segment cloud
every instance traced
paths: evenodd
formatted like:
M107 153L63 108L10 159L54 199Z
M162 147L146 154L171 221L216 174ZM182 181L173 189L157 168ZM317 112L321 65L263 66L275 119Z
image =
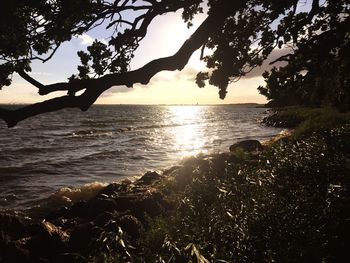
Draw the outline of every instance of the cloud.
M103 94L99 97L104 98L110 97L116 94L125 93L131 92L138 88L148 88L152 86L153 85L158 85L164 83L171 83L169 82L175 83L178 81L189 81L194 83L196 75L199 72L194 68L190 67L180 71L163 71L154 76L147 85L142 85L137 83L133 85L133 88L128 88L125 86L114 86L109 89L103 93Z
M84 35L79 35L78 38L82 41L81 44L84 45L91 45L93 43L94 39L92 37L87 34L82 34Z
M150 81L148 85L152 85L161 82L167 82L174 81L172 82L181 81L191 81L191 82L195 81L196 76L198 72L198 70L192 67L186 67L186 68L180 71L164 71L160 72L153 77Z
M160 82L181 81L185 81L194 82L197 74L200 70L195 67L189 65L181 71L164 71L159 73L153 77L148 85L152 85ZM255 68L245 76L241 79L249 79L259 77L266 71L270 71L274 67L278 67L286 65L286 62L277 62L272 65L269 64L274 61L280 57L287 54L292 53L292 50L288 48L284 48L280 49L274 49L270 55L261 67ZM208 69L203 68L202 71L208 71ZM211 70L209 68L209 73Z
M125 93L132 92L136 86L135 84L133 88L129 88L125 86L114 86L104 92L100 97L100 98L104 98L112 96L119 93Z
M87 34L81 34L83 35L79 35L78 38L79 39L81 40L81 44L84 45L91 45L95 40L94 38ZM102 43L107 45L108 44L106 40L104 39L98 39L98 41L102 42Z
M42 72L32 72L29 74L33 75L42 76L53 76L53 74L52 73Z
M192 67L187 67L189 68L186 68L181 71L177 71L175 74L175 79L178 80L195 81L198 70Z

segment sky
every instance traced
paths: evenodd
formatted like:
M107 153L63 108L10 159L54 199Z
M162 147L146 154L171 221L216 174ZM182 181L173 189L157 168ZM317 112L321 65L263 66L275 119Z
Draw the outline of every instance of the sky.
M257 74L253 74L249 77L241 79L240 81L229 86L227 97L223 100L219 99L217 87L208 85L200 90L194 80L197 72L204 69L204 65L199 59L200 55L198 51L192 56L187 66L181 71L170 72L166 71L161 72L154 76L148 85L135 84L133 88L119 87L113 87L105 92L97 101L98 104L217 104L244 103L266 103L266 98L258 93L257 87L264 84L263 78ZM188 28L181 18L181 12L177 12L158 17L152 22L147 35L136 52L135 57L131 64L131 69L136 69L154 59L174 54L205 18L204 14L200 15L195 19L193 28ZM94 30L63 44L52 59L45 63L36 61L32 65L32 71L30 75L44 84L66 81L68 77L77 72L76 68L79 61L77 54L77 50L84 50L95 38L103 40L103 34L101 30ZM15 74L11 86L3 88L1 92L0 103L12 104L21 103L33 103L42 101L64 93L57 92L47 96L38 96L36 88Z

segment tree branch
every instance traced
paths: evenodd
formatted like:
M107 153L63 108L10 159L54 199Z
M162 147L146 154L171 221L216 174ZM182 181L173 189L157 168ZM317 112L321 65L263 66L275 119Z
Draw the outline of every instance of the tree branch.
M110 74L97 79L87 79L74 81L70 83L57 83L45 86L31 78L25 73L21 73L27 81L39 88L39 94L43 95L54 91L65 90L72 92L85 89L84 93L79 96L63 96L13 110L3 109L0 108L0 118L4 120L8 127L13 127L19 122L27 118L40 114L59 110L65 108L78 108L84 111L88 109L104 91L113 86L117 86L125 85L130 88L135 83L147 84L156 73L166 70L171 71L183 69L193 53L203 45L213 33L218 31L223 25L227 17L231 15L235 11L247 3L243 0L232 1L220 0L215 7L213 7L210 14L188 40L186 40L179 50L172 56L157 59L136 70L128 72L116 74Z

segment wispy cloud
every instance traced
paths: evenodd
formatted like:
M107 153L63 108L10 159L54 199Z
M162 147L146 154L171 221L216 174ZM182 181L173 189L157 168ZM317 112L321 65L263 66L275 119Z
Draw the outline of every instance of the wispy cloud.
M84 34L77 37L82 41L81 44L84 45L91 45L93 43L94 39L95 38L93 38L87 34Z
M53 74L52 73L44 72L32 72L29 74L39 76L53 76Z
M91 45L95 40L94 38L87 34L81 34L83 35L79 35L78 38L79 39L81 40L81 44L84 45ZM97 39L101 42L105 44L107 44L107 41L104 39Z
M129 88L125 86L114 86L112 87L103 93L102 94L100 97L103 98L109 97L119 93L124 93L131 92L135 89L131 88ZM136 88L136 85L135 86Z

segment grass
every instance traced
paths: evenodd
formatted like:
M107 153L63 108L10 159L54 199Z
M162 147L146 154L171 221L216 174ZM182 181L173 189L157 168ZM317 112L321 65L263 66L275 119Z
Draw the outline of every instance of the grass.
M350 134L349 115L329 109L304 109L291 108L278 113L284 121L291 120L297 127L292 138L283 138L268 145L260 155L252 155L246 152L236 152L204 157L192 157L154 186L163 192L172 207L156 218L148 217L141 238L134 240L123 235L125 247L129 254L122 253L123 247L119 245L119 255L127 255L130 262L292 262L346 262L350 257L348 246L350 238ZM106 262L119 262L120 256L111 261L111 257L105 254Z
M298 138L303 136L307 136L315 132L319 133L325 130L328 130L350 123L350 113L346 112L346 113L339 112L337 109L331 108L317 108L295 107L287 107L283 108L276 109L274 113L264 119L265 123L271 126L279 127L292 128L294 129L293 138Z

